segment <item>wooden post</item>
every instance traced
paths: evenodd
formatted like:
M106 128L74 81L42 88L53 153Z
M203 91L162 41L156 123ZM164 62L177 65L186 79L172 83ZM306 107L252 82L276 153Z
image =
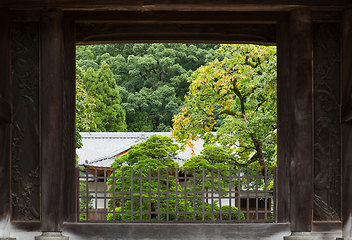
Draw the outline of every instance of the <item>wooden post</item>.
M342 215L343 239L352 239L352 173L351 175L352 167L352 121L347 121L341 123L342 153L342 206ZM352 71L351 67L352 61L352 47L351 43L352 39L352 9L348 9L344 11L343 18L342 47L342 65L341 100L342 104L344 104L351 100L352 94Z
M11 138L11 131L12 127L9 121L8 110L4 114L3 119L0 123L0 221L9 221L11 213ZM10 52L11 48L10 33L10 24L8 11L0 9L0 74L0 95L4 108L1 109L8 109L8 104L12 102L11 75L11 69ZM10 237L1 235L6 234L4 229L0 225L0 238Z
M64 139L63 137L64 149L65 173L64 192L64 221L69 222L77 222L77 188L76 184L78 176L76 176L77 171L76 170L76 129L75 120L76 108L75 101L76 97L75 80L75 55L76 45L75 26L75 22L64 16L64 28L65 62L64 92Z
M289 189L290 179L287 177L290 173L290 156L292 151L290 147L292 136L291 112L290 79L290 63L289 58L290 54L289 47L289 23L285 21L282 21L277 24L277 110L278 132L277 138L278 157L277 168L276 195L275 199L276 203L276 220L278 223L289 222Z
M313 62L312 31L312 21L310 9L299 8L291 11L290 20L290 45L291 67L290 72L291 104L292 138L287 141L291 141L291 147L292 151L290 169L290 212L291 232L311 232L313 213L313 180L312 176L313 162L313 133L312 120L313 116L312 109L312 86L313 70L312 66Z
M63 194L64 170L63 147L63 93L64 71L64 47L63 26L62 11L55 9L48 9L41 15L40 24L40 121L40 146L41 168L41 230L44 232L60 232L63 220Z

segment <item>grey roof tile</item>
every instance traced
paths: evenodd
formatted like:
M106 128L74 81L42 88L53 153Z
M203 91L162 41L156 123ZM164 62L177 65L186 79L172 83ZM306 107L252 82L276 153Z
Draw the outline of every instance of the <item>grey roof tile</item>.
M83 146L81 149L77 149L76 152L78 156L78 165L87 165L97 167L109 167L116 157L115 156L127 150L132 146L140 142L144 141L151 136L155 134L165 136L171 136L171 132L89 132L81 132ZM185 152L181 152L173 159L176 161L182 166L183 163L192 156L192 152L191 148L186 148ZM199 154L203 148L204 140L199 140L194 142L194 147L195 155Z

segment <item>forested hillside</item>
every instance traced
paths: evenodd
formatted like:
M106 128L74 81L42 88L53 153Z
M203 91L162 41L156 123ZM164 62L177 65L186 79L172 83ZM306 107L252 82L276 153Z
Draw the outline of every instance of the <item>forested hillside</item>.
M155 44L112 44L81 46L77 46L76 53L76 62L82 77L83 87L96 101L96 127L90 130L95 131L129 131L133 132L144 131L152 132L169 131L172 124L172 117L179 112L190 84L187 80L196 69L209 63L216 59L222 60L224 56L217 51L220 46L216 44Z
M110 44L106 45L77 46L77 83L82 89L79 101L85 100L83 104L77 103L79 115L85 114L77 121L85 123L83 129L93 131L113 132L117 131L150 132L172 131L173 135L182 146L192 146L192 141L201 138L208 144L219 146L231 156L231 161L240 166L256 165L261 167L263 172L265 167L272 168L276 161L276 135L277 131L276 106L276 48L255 45L171 44Z

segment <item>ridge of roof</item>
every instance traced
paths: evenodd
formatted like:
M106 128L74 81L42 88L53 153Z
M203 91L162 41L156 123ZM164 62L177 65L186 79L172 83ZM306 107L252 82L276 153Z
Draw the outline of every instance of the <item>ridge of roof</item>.
M90 161L86 160L85 164L92 164L101 161L113 158L118 154L127 150L133 146L134 145L144 141L148 139L150 136L155 135L162 135L166 136L170 135L171 137L171 132L81 132L82 139L123 139L128 138L133 139L135 138L136 140L125 145L113 151L98 158L91 160Z
M95 163L103 160L112 158L116 158L115 156L118 154L127 150L132 146L136 144L137 144L143 140L140 139L138 139L131 143L129 143L127 144L118 149L111 152L110 153L103 156L90 161L87 161L87 163Z
M114 138L112 139L121 138L121 139L128 138L139 138L146 139L152 135L156 135L171 136L171 132L80 132L83 140L83 138L88 139L101 139L99 138L107 139Z
M96 166L104 166L110 163L115 159L118 154L126 151L134 145L147 140L150 136L155 135L159 135L171 137L171 132L81 132L82 140L90 141L91 143L96 141L101 142L98 140L106 141L107 146L111 146L106 149L111 151L107 153L102 152L103 154L99 156L91 156L87 155L83 158L79 159L79 164L85 165ZM181 164L185 162L190 156L190 150L186 150L186 151L178 153L178 155L174 156L173 159ZM203 141L200 141L196 146L198 145L199 153L203 146ZM115 140L121 147L117 144L117 149L110 148ZM98 148L103 145L97 145L93 144L95 145L90 145L91 149ZM105 144L104 142L101 144Z

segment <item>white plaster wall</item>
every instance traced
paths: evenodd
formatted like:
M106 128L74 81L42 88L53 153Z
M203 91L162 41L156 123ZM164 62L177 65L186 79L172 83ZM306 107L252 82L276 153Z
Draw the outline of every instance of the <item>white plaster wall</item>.
M88 185L88 190L89 190L91 195L93 195L94 199L93 197L92 205L93 209L97 208L98 209L104 209L104 202L106 203L106 209L108 206L108 201L111 199L107 198L110 196L107 194L105 196L106 196L106 200L104 201L104 197L104 193L95 193L95 182L89 182ZM104 182L97 182L97 192L103 192L104 190ZM108 189L107 185L106 187L106 191Z

